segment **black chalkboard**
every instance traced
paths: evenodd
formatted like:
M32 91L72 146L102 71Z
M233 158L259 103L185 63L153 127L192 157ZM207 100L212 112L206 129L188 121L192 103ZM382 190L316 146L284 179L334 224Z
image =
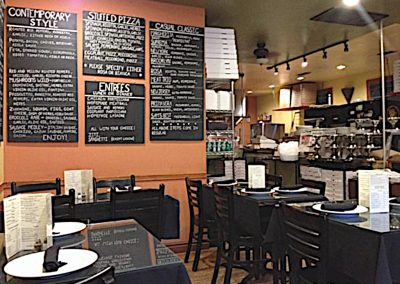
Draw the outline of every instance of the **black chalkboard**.
M382 98L381 97L381 93L382 89L381 84L381 80L382 79L379 78L375 79L367 80L367 95L368 99ZM388 76L386 77L385 78L385 96L389 96L392 95L394 87L393 84L393 78L392 76Z
M77 37L76 14L70 13L27 8L7 7L8 46L8 141L13 142L78 142L78 115L77 84Z
M142 18L89 11L83 11L83 73L87 75L100 75L116 77L144 78L145 72L145 20Z
M4 68L4 63L3 65L4 59L4 1L0 0L0 141L3 141L3 88Z
M204 100L204 29L197 27L172 24L155 22L150 22L150 140L203 140Z
M119 144L144 143L144 85L121 83L85 81L85 86L86 140L86 144Z
M89 249L96 251L99 255L99 258L94 265L96 267L100 270L107 266L111 265L115 267L116 273L120 273L130 271L138 268L152 266L151 251L152 251L149 245L149 236L146 230L137 224L131 224L129 225L92 229L88 231L88 241Z

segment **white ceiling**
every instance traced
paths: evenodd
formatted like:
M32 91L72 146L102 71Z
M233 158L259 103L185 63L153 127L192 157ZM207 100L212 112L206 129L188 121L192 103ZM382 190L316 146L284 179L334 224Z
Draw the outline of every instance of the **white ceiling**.
M297 73L312 72L306 77L306 81L313 81L322 82L356 74L379 69L379 57L376 55L379 51L378 25L373 24L365 27L359 27L310 21L310 18L332 7L337 7L341 5L341 0L253 0L249 1L237 0L157 0L157 1L202 7L206 9L206 25L217 27L230 27L235 29L240 63L240 72L244 73L244 89L253 90L256 95L269 92L268 85L273 84L277 86L296 82ZM386 50L400 50L400 25L395 23L400 23L400 0L360 0L365 10L390 15L384 20L386 44ZM286 71L286 67L281 65L279 76L274 76L271 70L267 71L265 67L344 39L350 39L350 52L344 54L342 45L328 49L328 59L322 60L322 52L307 57L310 65L302 70L300 66L302 60L300 59L292 63L290 72ZM269 64L261 66L255 63L253 51L256 47L256 42L265 41L272 55ZM349 66L345 71L336 71L335 66L341 62Z

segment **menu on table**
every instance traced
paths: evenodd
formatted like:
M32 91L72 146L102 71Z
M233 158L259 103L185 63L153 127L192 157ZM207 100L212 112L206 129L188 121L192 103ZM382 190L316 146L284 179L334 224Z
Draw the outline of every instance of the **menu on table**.
M151 249L149 246L149 235L145 229L132 220L132 224L126 224L128 221L116 221L111 224L107 223L100 223L89 226L88 235L88 245L89 249L96 251L100 256L94 265L100 270L107 266L111 265L115 267L116 273L120 273L144 267L151 266L153 263L151 253Z
M8 45L8 141L13 142L78 142L77 61L77 41L76 14L71 13L27 8L7 7Z
M36 194L19 194L4 199L4 213L5 235L6 256L8 258L23 250L34 250L35 244L39 243L43 245L42 249L52 246L52 225L51 202L51 193L38 193Z
M144 85L131 84L125 83L103 82L85 81L85 88L86 137L86 144L119 144L144 143Z
M3 62L4 60L4 0L0 0L0 141L3 141L3 88L4 68Z
M75 203L80 204L78 203L93 202L93 170L65 170L64 173L64 186L66 194L71 189L75 189Z
M145 20L142 18L89 11L83 11L83 74L90 75L99 75L119 77L138 78L144 78L145 58Z
M199 27L172 24L156 22L150 22L150 140L203 140L204 92L204 29Z

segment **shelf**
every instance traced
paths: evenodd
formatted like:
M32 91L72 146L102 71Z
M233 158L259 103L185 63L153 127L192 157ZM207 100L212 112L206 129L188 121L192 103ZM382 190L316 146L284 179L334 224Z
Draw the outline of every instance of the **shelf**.
M207 135L215 135L213 134L220 135L234 135L234 131L232 130L207 130Z
M234 154L234 152L232 151L225 151L223 152L207 152L207 156L230 156Z
M294 106L294 107L278 108L272 110L275 111L289 111L302 110L307 109L310 107L308 106Z
M232 110L206 110L206 113L209 114L227 114L232 115Z

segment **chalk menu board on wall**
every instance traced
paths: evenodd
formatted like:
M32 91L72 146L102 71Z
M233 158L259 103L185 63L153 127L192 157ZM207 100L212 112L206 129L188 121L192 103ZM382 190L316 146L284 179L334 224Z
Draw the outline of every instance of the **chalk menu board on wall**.
M3 65L4 59L4 1L0 0L0 141L3 141L3 88L4 68L4 63Z
M133 224L108 228L110 227L92 229L88 231L88 242L89 248L97 252L101 256L94 265L96 267L100 270L109 265L114 266L117 273L120 273L151 265L152 261L150 253L148 233L137 224Z
M86 144L117 144L144 143L144 85L121 83L86 81L85 86L86 140Z
M204 48L204 28L156 22L150 22L150 140L203 140L204 92L204 57L203 52Z
M87 75L100 75L117 77L138 78L144 78L145 56L145 20L142 18L89 11L83 11L83 73Z
M8 45L8 141L13 142L78 142L78 112L77 89L77 37L76 14L70 13L27 8L7 7Z

